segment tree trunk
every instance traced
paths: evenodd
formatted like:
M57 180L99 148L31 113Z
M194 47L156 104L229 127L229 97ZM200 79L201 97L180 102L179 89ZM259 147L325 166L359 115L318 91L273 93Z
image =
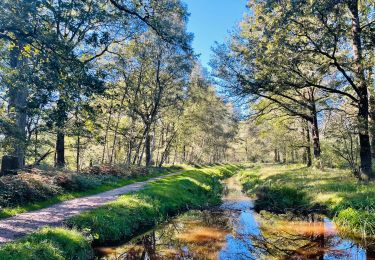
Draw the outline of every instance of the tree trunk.
M111 101L111 102L109 110L109 115L106 124L106 128L105 132L103 148L102 153L101 163L104 164L105 158L106 149L108 137L110 125L112 117L113 101L114 98L112 96Z
M58 115L56 123L57 132L56 139L56 167L65 167L65 124L67 120L66 108L66 104L64 100L61 98L57 103L57 111Z
M277 163L279 162L278 157L278 149L275 148L274 151L274 162Z
M15 141L13 141L13 149L12 156L17 157L18 164L18 168L22 168L25 163L25 157L26 135L27 116L26 112L28 91L27 87L14 85L9 89L9 96L8 113L10 118L14 120L16 127L16 132ZM17 71L24 61L23 59L20 59L20 49L22 48L22 44L18 44L20 45L13 48L10 55L10 66Z
M371 109L370 113L371 125L371 143L372 153L372 157L375 158L375 96L373 95L371 95L370 100L370 105Z
M305 149L306 157L306 163L307 167L311 167L312 166L311 149L310 142L311 144L310 133L308 123L306 123L305 134L306 132L306 151Z
M284 164L287 163L287 151L286 147L284 147L283 158L283 162Z
M148 167L152 166L153 162L152 161L152 146L151 148L152 136L150 135L150 131L147 131L146 137L145 140L145 145L146 161L146 167Z
M77 140L77 144L76 142L77 147L76 160L76 171L79 172L80 170L80 136L78 133Z
M359 101L358 104L358 114L359 130L360 152L360 169L361 173L368 177L370 179L374 177L372 171L372 161L370 140L369 133L369 120L368 122L369 112L368 91L365 76L365 71L363 65L361 34L360 22L358 8L358 0L352 0L348 2L348 6L350 11L352 15L352 42L353 58L355 63L354 70L355 77L358 83L357 92Z
M63 131L58 131L57 135L56 144L56 167L65 167L65 149L64 145L65 141L65 135Z
M316 107L314 93L312 93L311 96L312 112L311 110L312 121L311 123L312 127L312 131L313 147L313 151L315 159L317 159L320 157L321 153L320 140L319 131L319 127L318 123Z

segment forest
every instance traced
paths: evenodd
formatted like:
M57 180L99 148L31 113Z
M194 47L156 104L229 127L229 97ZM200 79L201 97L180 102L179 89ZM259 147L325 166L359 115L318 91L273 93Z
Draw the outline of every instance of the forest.
M0 8L0 234L0 259L102 259L97 247L127 242L143 232L154 228L176 216L195 210L200 214L206 209L225 203L225 190L235 183L247 199L254 201L254 215L268 219L268 213L277 219L293 214L301 218L315 214L327 216L338 226L337 236L363 249L368 260L375 252L375 0L248 0L239 24L234 24L224 40L213 45L208 69L194 48L194 32L189 31L190 1L174 0L1 0ZM97 199L94 206L87 208L82 204L74 215L61 210L63 218L14 233L18 227L11 223L12 218L37 219L35 212L75 200L128 187L139 183L147 186L127 189L102 203ZM260 246L240 254L246 259L293 256L312 257L322 250L304 255L300 243L297 248L267 247L266 242L274 245L263 218L259 223L263 237L254 243ZM143 239L145 250L138 255L112 259L146 259L175 258L184 254L163 255L154 236L152 249ZM212 255L219 259L238 259L228 244ZM207 258L212 253L192 246L188 259ZM227 244L219 239L216 243Z

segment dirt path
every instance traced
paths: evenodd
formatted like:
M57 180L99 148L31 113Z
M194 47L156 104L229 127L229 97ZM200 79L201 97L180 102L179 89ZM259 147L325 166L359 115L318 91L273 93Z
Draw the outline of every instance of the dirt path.
M121 187L116 189L94 195L89 196L66 201L54 205L40 210L20 214L0 221L0 244L9 242L26 234L35 231L44 226L62 226L64 221L65 220L84 211L92 209L112 201L116 200L118 196L142 189L147 183L162 179L169 176L180 174L182 171L171 174L153 178L143 182L139 182Z

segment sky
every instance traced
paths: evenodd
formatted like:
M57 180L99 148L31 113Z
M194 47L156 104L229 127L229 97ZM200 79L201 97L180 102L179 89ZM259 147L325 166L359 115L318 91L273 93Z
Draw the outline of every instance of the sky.
M194 33L194 37L193 46L196 53L201 54L200 59L204 67L209 68L208 64L212 53L211 48L215 42L223 43L231 30L240 22L246 10L246 6L247 0L183 0L188 5L188 9L190 16L188 26L188 31Z

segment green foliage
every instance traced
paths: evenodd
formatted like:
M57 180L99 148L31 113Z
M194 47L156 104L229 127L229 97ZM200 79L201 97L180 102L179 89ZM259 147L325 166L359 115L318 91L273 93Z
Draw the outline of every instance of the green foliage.
M226 166L218 166L188 171L180 175L171 177L149 184L142 190L134 194L121 196L118 200L109 204L76 216L67 221L68 225L83 230L89 230L90 234L95 238L97 243L122 241L130 238L140 231L152 226L168 217L193 208L199 208L218 203L220 202L220 195L222 188L219 180L235 172L240 167L232 165Z
M58 260L67 259L90 259L93 254L90 241L79 232L62 228L43 228L41 230L31 234L20 240L6 244L0 248L0 259L7 259L22 260L26 259L35 260L47 260L54 259Z

